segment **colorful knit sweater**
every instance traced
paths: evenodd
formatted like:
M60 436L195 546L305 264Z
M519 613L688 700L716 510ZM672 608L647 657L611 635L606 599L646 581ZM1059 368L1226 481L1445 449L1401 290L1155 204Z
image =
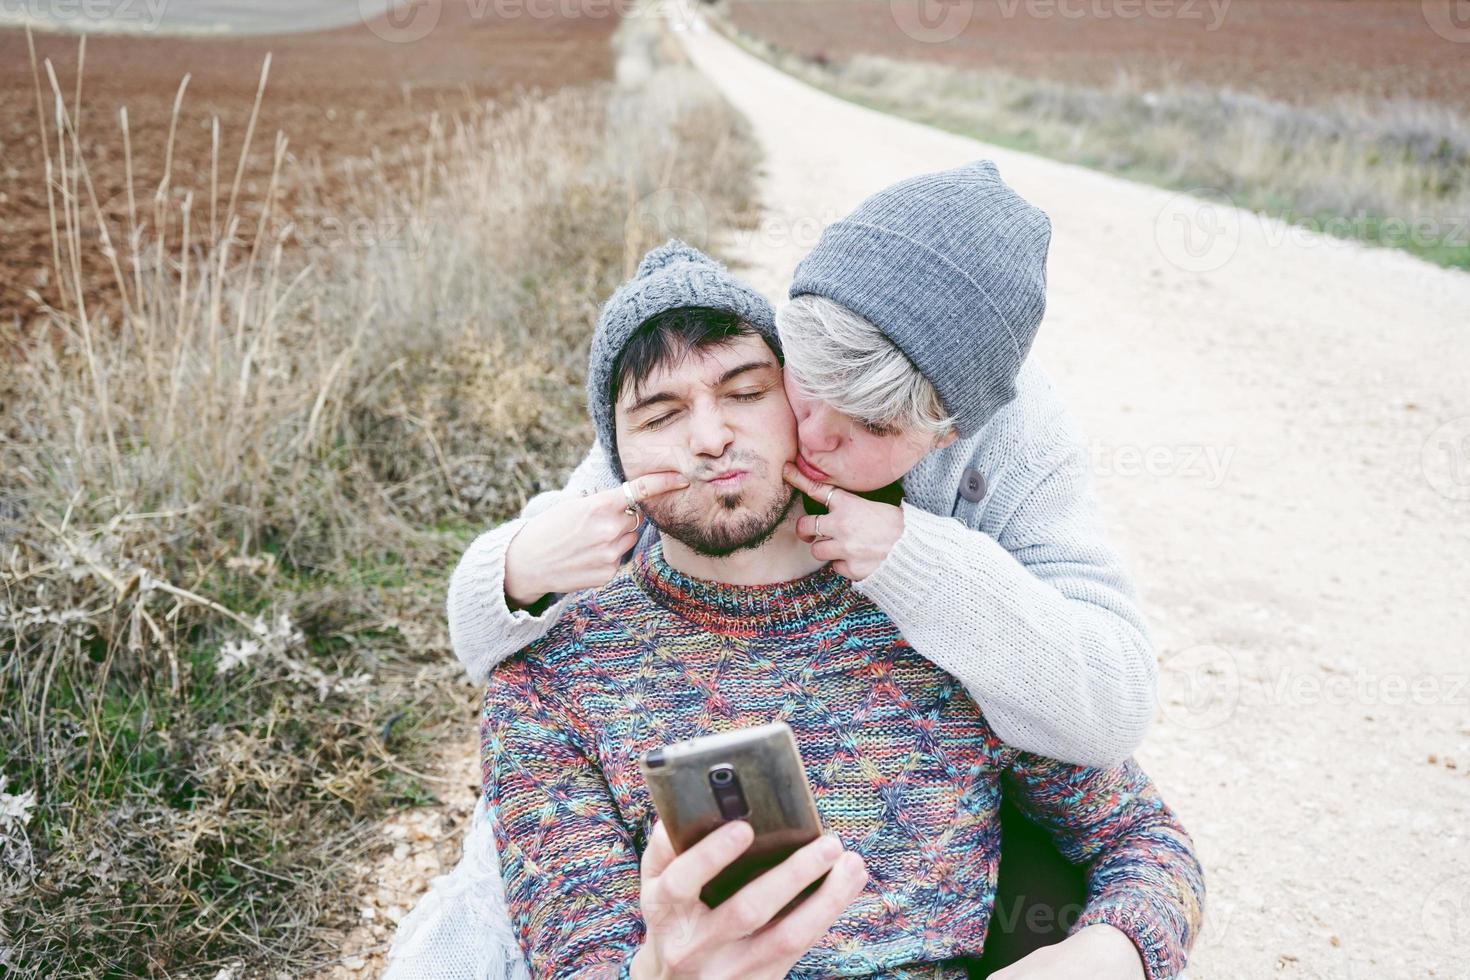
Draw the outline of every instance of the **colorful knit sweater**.
M670 567L658 543L636 556L606 587L579 600L549 633L492 671L481 718L483 780L512 921L535 977L627 976L628 962L643 940L639 864L655 814L636 759L647 748L701 734L784 719L794 731L823 823L864 859L869 873L863 891L789 976L966 977L956 958L981 953L990 919L999 858L999 805L1002 786L1023 812L1050 832L1067 859L1087 867L1088 903L1075 928L1106 922L1129 934L1142 954L1149 980L1175 976L1184 965L1202 915L1203 879L1190 839L1136 762L1105 769L1075 767L1003 745L959 682L914 652L885 615L828 566L802 579L768 586L734 586L694 579Z

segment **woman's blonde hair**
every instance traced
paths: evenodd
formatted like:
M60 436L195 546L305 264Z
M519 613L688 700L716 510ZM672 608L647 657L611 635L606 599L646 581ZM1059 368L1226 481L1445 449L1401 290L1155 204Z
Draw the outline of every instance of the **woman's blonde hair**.
M954 420L945 410L933 385L923 376L903 352L870 322L826 297L806 293L789 301L776 311L776 325L779 332L787 370L793 371L799 384L807 393L862 423L877 427L922 431L938 441L953 428Z

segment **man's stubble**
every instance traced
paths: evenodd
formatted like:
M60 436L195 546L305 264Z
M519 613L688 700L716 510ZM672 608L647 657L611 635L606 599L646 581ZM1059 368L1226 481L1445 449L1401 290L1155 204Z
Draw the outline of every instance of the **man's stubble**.
M728 494L717 493L715 499L716 513L680 511L681 500L645 501L644 510L648 519L660 532L679 541L701 556L715 558L726 557L737 552L759 548L767 542L786 519L800 493L783 481L778 492L772 494L770 503L760 510L722 520L718 519L720 514L731 514L745 505L748 494L744 489ZM755 481L764 471L764 464L759 473L752 466L750 479Z

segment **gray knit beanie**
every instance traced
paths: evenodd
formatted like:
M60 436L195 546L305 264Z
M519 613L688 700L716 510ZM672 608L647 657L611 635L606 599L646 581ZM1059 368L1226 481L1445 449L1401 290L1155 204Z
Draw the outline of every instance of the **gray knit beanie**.
M588 410L613 471L620 480L625 478L617 451L614 406L610 395L614 363L639 327L657 314L682 307L709 307L734 313L761 333L779 350L779 339L770 302L750 285L730 274L720 262L678 239L672 239L644 255L633 277L619 287L603 305L591 341L587 379Z
M816 246L798 265L789 292L791 299L807 293L826 297L866 319L901 349L933 386L962 436L973 435L1002 406L1015 397L1014 381L1041 322L1045 307L1046 262L1051 230L1049 217L1004 184L993 161L981 160L955 169L920 175L895 184L867 198L852 213L827 227Z

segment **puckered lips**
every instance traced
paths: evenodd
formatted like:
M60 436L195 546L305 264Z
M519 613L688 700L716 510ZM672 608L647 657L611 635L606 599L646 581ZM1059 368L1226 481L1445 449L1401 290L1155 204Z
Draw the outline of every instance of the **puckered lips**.
M732 468L710 477L704 478L706 482L713 487L720 489L729 489L737 486L749 475L749 471L741 468Z
M795 464L800 472L809 479L818 482L828 482L830 478L828 474L816 467L804 458L799 452L795 460Z

